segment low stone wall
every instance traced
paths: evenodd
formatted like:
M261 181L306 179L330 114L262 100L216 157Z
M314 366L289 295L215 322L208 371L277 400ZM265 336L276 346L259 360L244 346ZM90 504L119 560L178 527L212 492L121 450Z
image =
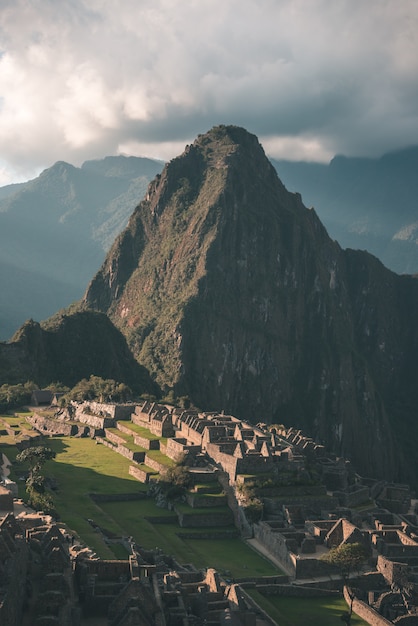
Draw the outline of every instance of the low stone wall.
M216 498L210 496L206 496L197 495L192 493L188 493L186 497L188 503L192 508L209 507L218 506L227 504L227 499L226 495L217 495Z
M89 426L98 429L103 430L114 426L114 419L107 417L102 417L94 415L89 414L82 411L76 410L76 420Z
M130 466L129 469L129 474L133 476L140 482L146 484L149 482L151 476L156 475L143 469L139 467L134 466Z
M354 598L352 605L352 609L354 613L360 617L365 621L372 626L389 626L393 625L393 622L389 621L374 610L374 609L364 602L356 598ZM343 590L345 600L347 604L347 607L349 607L351 603L350 593L346 585Z
M109 502L120 502L142 500L148 496L143 492L136 492L134 493L130 493L108 494L102 494L90 493L89 496L93 501L102 503Z
M156 450L160 449L160 443L158 439L149 439L145 437L141 437L140 435L136 434L134 434L134 442L135 444L144 448L148 450Z
M96 437L96 441L102 444L116 452L124 456L130 460L139 463L143 463L145 456L145 452L134 452L130 450L124 446L115 444L108 440L101 437Z
M123 445L118 445L116 449L117 452L132 461L134 461L138 463L143 463L145 458L145 452L139 451L133 451Z
M263 621L271 626L277 626L277 622L273 620L263 608L247 593L244 588L240 586L240 590L245 599L247 605L255 610L257 615L258 614L263 617Z
M187 440L183 438L170 438L167 442L167 448L166 453L169 458L175 460L185 453L197 453L201 451L201 445L187 445Z
M76 424L45 417L35 413L33 415L27 417L27 421L37 430L47 434L69 436L75 436L79 434L79 429Z
M254 588L265 585L265 586L286 585L289 583L289 577L286 575L272 575L274 576L246 577L240 577L235 579L239 584L245 586L245 588Z
M341 506L345 506L351 508L358 506L370 500L370 489L366 486L362 486L357 489L352 491L334 491L333 495L338 498Z
M147 466L159 473L161 472L163 473L167 470L167 466L151 458L146 454L145 455L145 459L144 461Z
M233 523L233 517L231 511L216 513L210 513L206 515L202 515L191 513L186 513L179 510L175 507L175 510L178 516L179 525L183 528L196 527L212 527L227 526Z
M110 441L116 445L121 445L125 444L125 438L116 434L116 433L111 432L107 427L105 430L105 437Z
M176 524L178 520L178 519L177 515L172 515L168 516L146 516L144 519L153 524Z
M302 585L278 584L261 584L257 584L257 590L264 595L273 595L287 597L323 597L340 596L341 592L337 590L323 589L325 588L306 587Z
M175 534L180 538L185 539L194 539L209 540L226 539L235 538L240 536L239 532L237 530L233 531L217 531L204 533L194 532L180 532Z
M87 401L80 405L80 410L86 412L101 418L110 418L112 421L117 420L129 420L132 412L135 410L136 405L131 403L123 404L102 403L94 401Z
M39 435L32 437L28 437L16 442L15 444L17 449L20 451L24 450L35 445L41 445L43 441L43 437L39 433Z
M133 436L134 443L146 449L160 449L160 443L159 439L151 439L146 437L142 437L138 434L134 432L131 428L125 426L119 422L117 422L116 426L118 430L126 434Z
M281 533L273 531L268 524L261 522L254 525L254 536L262 545L289 570L295 575L296 573L295 561L290 558L290 554L287 545L287 540Z
M311 558L299 558L297 554L290 553L290 559L294 562L295 575L297 579L312 578L338 574L338 569L335 567L319 559Z

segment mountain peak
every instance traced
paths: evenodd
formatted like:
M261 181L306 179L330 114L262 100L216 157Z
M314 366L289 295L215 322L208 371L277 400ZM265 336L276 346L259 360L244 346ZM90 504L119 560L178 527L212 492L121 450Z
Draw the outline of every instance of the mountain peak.
M256 137L237 126L218 126L199 136L182 154L169 162L148 188L145 198L136 208L125 231L116 240L103 265L86 292L84 305L107 313L126 338L138 361L147 367L162 389L172 388L177 395L188 395L195 405L211 410L225 410L242 418L296 424L340 454L350 457L364 474L400 475L401 457L387 417L395 398L405 397L404 406L413 406L412 395L401 374L385 376L393 367L393 359L401 361L416 373L418 346L408 338L408 327L415 322L405 317L418 301L418 289L411 279L403 282L364 252L344 251L330 239L315 212L303 206L300 195L286 191ZM371 425L367 432L380 442L385 455L374 447L368 433L357 437L364 423ZM403 416L412 429L411 415Z

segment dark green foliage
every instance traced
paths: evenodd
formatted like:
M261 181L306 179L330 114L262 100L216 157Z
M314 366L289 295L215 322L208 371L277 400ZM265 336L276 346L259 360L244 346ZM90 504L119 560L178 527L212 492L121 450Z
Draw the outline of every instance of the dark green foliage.
M263 503L260 499L256 498L251 498L248 502L244 507L244 512L247 519L250 523L255 523L259 521L262 517L264 508Z
M27 463L29 466L29 473L33 476L39 474L44 464L49 460L55 458L56 454L51 448L44 446L36 446L32 447L28 447L16 456L16 461L20 463Z
M125 384L138 395L144 392L159 396L159 388L151 379L146 369L137 362L130 351L122 334L117 330L106 316L100 313L75 310L72 314L58 314L41 325L31 319L23 325L8 344L0 344L0 383L22 383L27 380L34 380L39 387L47 387L58 379L63 385L72 388L82 379L89 379L91 375L106 379L113 379Z
M339 569L344 581L348 578L351 572L360 568L360 567L366 560L368 555L364 546L359 543L345 543L333 548L326 554L321 557L323 561L335 566Z
M15 385L3 384L0 388L0 410L4 411L28 404L30 401L32 391L38 389L38 386L32 382L28 381L25 383L20 383Z
M45 477L41 474L41 470L46 462L55 458L56 454L51 448L44 446L36 446L25 449L16 456L16 462L23 464L27 464L29 468L29 475L26 481L26 489L28 496L30 505L37 510L41 510L46 513L55 514L52 495L45 490Z
M80 402L86 400L91 400L96 399L102 402L125 402L132 399L132 391L126 384L118 382L112 379L103 379L97 376L92 375L88 380L84 379L78 382L69 392L65 394L64 398L67 402L72 400Z

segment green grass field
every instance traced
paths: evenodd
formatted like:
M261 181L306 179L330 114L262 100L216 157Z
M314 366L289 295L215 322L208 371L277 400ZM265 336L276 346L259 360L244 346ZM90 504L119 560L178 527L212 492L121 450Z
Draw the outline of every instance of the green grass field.
M348 608L344 599L333 596L322 598L299 598L272 596L265 596L253 589L246 589L247 593L281 626L334 626L339 623L342 624L341 615L347 612ZM351 626L367 626L367 623L353 613L351 619Z
M160 547L165 553L173 555L180 563L193 563L199 567L212 566L234 578L246 576L251 572L260 576L281 573L275 567L237 538L212 540L200 539L182 539L176 534L186 530L200 533L216 530L212 528L190 529L181 529L177 523L159 524L147 521L146 517L173 517L173 512L157 507L152 499L136 501L95 503L90 496L91 493L106 494L146 492L148 488L128 474L131 461L88 438L61 437L48 439L44 442L56 452L55 460L47 462L44 469L44 474L56 480L58 488L53 494L55 505L61 519L90 547L102 558L120 558L120 546L106 545L101 534L94 530L87 519L92 519L99 526L119 536L132 536L138 545L148 548ZM0 438L0 450L13 461L18 451ZM18 479L24 470L15 467L14 476L24 496L24 483ZM203 516L208 510L202 509ZM197 512L190 508L190 512Z

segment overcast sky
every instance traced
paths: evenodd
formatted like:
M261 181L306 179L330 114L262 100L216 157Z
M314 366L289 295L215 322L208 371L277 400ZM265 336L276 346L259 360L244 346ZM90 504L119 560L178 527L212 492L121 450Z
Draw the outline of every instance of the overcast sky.
M0 0L0 185L32 177L59 159L79 166L84 160L120 153L168 159L180 153L197 135L220 123L241 125L257 135L269 156L326 161L336 154L373 156L418 142L418 3L414 0Z

